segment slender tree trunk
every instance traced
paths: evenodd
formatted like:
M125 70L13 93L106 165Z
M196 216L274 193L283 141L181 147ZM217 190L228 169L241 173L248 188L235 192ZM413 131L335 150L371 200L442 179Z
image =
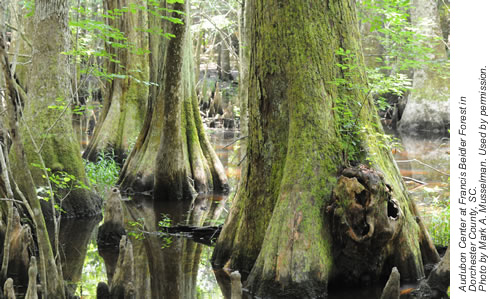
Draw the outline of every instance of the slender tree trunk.
M240 128L242 136L248 136L248 86L249 70L250 48L248 43L250 38L250 31L251 13L248 9L252 7L248 2L251 0L243 0L239 10L239 54L240 58L239 65L239 90L240 120ZM246 142L245 139L241 141L241 160L246 154Z
M220 38L223 40L221 42L221 66L220 79L226 81L230 81L234 78L233 77L231 73L230 52L230 50L227 45L228 41L226 36Z
M200 30L197 34L197 41L195 49L195 76L196 80L195 85L199 81L200 75L201 56L203 47L202 46L204 38L205 32L205 30Z
M249 123L248 160L244 178L217 243L213 257L214 266L240 271L248 289L258 296L312 298L328 293L328 284L340 279L354 285L369 275L371 280L379 279L386 269L396 264L405 279L416 280L424 275L423 262L437 262L438 258L427 234L417 222L418 217L388 148L382 145L382 130L374 107L365 90L366 84L354 3L348 0L318 1L290 1L258 0L252 2L251 50L248 97ZM352 68L343 69L337 66L346 63L342 56L334 54L341 48L352 53ZM334 84L342 79L349 85Z
M216 33L216 37L215 39L217 44L216 45L217 61L217 70L218 78L221 79L222 69L222 58L223 50L222 52L223 41L222 43L223 38L220 32L218 32Z

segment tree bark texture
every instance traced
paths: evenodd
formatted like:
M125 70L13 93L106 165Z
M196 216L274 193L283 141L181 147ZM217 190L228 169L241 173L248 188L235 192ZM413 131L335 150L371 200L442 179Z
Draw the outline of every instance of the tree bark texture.
M189 196L195 191L201 193L213 190L223 191L228 189L226 176L222 165L207 137L203 127L194 86L195 79L194 60L192 41L187 19L181 24L173 24L166 30L176 36L166 43L164 39L151 39L150 45L152 49L159 49L160 53L166 53L163 57L151 56L151 78L156 78L160 84L159 88L153 88L150 92L150 104L143 127L133 150L123 167L119 181L120 186L124 190L130 189L139 192L154 190L155 198L162 200L172 199ZM173 7L186 8L188 3L175 3Z
M68 51L70 43L68 27L68 13L69 5L67 1L49 1L41 0L36 2L34 21L35 32L33 40L33 54L29 85L29 91L23 111L22 132L23 140L29 167L36 186L46 186L46 178L43 178L44 172L33 164L43 165L39 158L40 153L46 167L54 173L62 171L74 176L81 182L87 184L83 163L80 153L80 147L72 127L70 106L72 101L70 91L68 56L61 53ZM69 190L59 190L60 193L69 192L61 207L67 212L63 214L70 217L92 215L99 213L101 200L91 191L81 188L74 187ZM14 172L19 173L21 165L16 161L20 158L15 157ZM25 193L27 181L17 180L21 188Z
M127 39L127 48L115 48L110 43L106 45L106 51L114 55L118 63L112 61L108 62L108 72L124 76L115 78L106 84L103 109L91 141L84 154L85 158L95 162L100 152L113 151L118 161L122 162L126 157L129 148L138 136L144 120L149 89L144 82L149 81L149 59L147 54L138 54L137 50L148 49L148 35L142 31L147 25L147 14L140 9L136 12L125 12L121 16L117 16L113 19L107 18L108 25L114 27L124 33ZM107 11L112 11L133 5L147 5L138 0L109 0L104 3Z
M438 258L427 234L416 220L417 215L389 150L378 143L382 130L374 106L364 90L366 84L354 3L347 0L319 1L296 1L254 0L250 2L252 13L248 101L249 117L249 139L247 149L247 164L241 185L217 243L213 257L214 266L232 271L239 270L249 290L258 296L313 298L327 293L329 284L341 280L349 284L357 283L371 272L371 279L379 279L386 269L397 266L404 279L416 280L424 275L423 264L423 256ZM353 62L357 67L352 70L337 67L343 63L342 57L335 53L341 48L355 54ZM345 88L332 83L339 79L350 81L355 88ZM350 157L347 142L354 142L356 153ZM351 119L345 119L340 114L341 110L353 112ZM346 139L350 135L356 137L351 140Z
M154 191L157 196L167 199L181 198L192 194L186 194L192 191L189 187L186 174L186 164L184 160L184 145L182 137L182 108L184 100L184 94L182 72L187 24L186 18L182 18L184 23L171 23L170 31L175 37L171 39L168 45L165 61L165 70L164 87L158 96L160 104L164 105L163 109L165 113L163 121L160 144L156 158L156 163L154 187ZM176 2L171 9L185 12L186 7L185 3ZM172 17L180 17L180 15L176 14Z
M25 189L21 192L16 183L14 186L17 196L22 197L24 202L29 205L28 210L35 226L39 252L40 276L44 294L49 297L60 298L65 298L61 273L58 272L51 244L49 239L46 225L39 200L37 196L34 182L29 170L21 133L18 125L19 111L18 100L20 96L19 92L16 88L13 76L10 72L9 63L5 47L5 42L2 35L0 35L0 52L1 66L4 79L6 83L6 98L9 132L12 139L13 152L17 158L18 170L16 174L18 182L22 182Z

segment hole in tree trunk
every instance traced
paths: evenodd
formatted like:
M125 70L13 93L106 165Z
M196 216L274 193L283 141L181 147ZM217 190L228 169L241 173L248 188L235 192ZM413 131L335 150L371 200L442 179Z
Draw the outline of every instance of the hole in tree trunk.
M364 207L365 207L367 203L368 193L366 190L362 190L359 194L358 192L355 197L357 202L363 206Z
M395 203L392 200L388 199L387 204L387 213L388 217L392 219L392 220L396 220L397 219L399 214L399 210Z
M367 222L363 221L363 222L359 228L360 232L358 232L358 235L361 236L366 236L368 234L369 230L369 224L368 226Z

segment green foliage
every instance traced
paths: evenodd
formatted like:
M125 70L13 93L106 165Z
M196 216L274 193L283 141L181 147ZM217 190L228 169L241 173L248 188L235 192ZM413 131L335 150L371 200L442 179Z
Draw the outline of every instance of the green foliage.
M96 162L84 161L86 174L89 181L91 185L95 187L98 192L104 197L104 194L112 187L116 184L120 170L120 167L114 158L115 158L114 151L105 153L102 152L100 153Z
M367 74L369 82L369 86L373 92L375 100L376 107L380 110L386 110L389 106L386 98L382 95L388 94L392 94L398 96L403 96L405 92L411 88L412 84L412 80L408 76L404 74L398 73L387 75L381 70L383 69L378 67L376 68L367 68Z
M34 16L35 2L34 0L29 0L25 1L21 1L21 6L23 11L24 9L25 13L24 17L28 18Z
M146 234L150 234L153 232L146 231L144 222L144 218L140 218L135 221L130 221L127 223L129 227L127 234L137 240L144 240ZM162 214L162 219L158 222L158 226L160 231L156 233L162 241L162 248L166 248L170 246L172 242L172 236L166 232L166 228L170 227L172 222L170 218L166 214Z
M117 57L118 50L125 49L136 55L145 55L151 52L147 49L138 47L136 41L128 39L127 35L118 28L110 25L112 22L116 22L127 14L135 14L139 13L150 14L173 23L183 24L180 18L170 17L171 13L184 14L183 12L166 8L161 6L159 0L147 0L145 5L133 3L126 7L121 7L111 10L100 11L89 6L72 6L69 22L69 26L72 32L73 46L71 50L63 53L72 57L77 68L79 75L89 75L99 77L105 80L122 79L129 78L140 84L148 85L156 85L156 83L147 81L140 79L136 73L142 72L142 70L128 70L124 69ZM155 34L167 39L174 38L173 34L164 32L162 28L149 28L147 25L143 28L136 28L137 31L146 32L150 34ZM112 73L107 70L105 61L114 63L119 65L119 71ZM167 0L168 3L183 3L183 0Z
M172 223L171 219L166 214L162 214L162 218L159 222L158 225L160 229L161 232L160 237L163 243L162 244L162 248L166 248L170 246L172 242L172 237L168 234L165 232L166 228L170 227Z
M54 206L56 210L62 212L66 212L60 207L59 203L64 200L73 189L89 189L89 187L79 180L74 176L64 171L52 171L51 169L35 163L31 163L32 166L37 168L43 171L42 178L46 180L49 186L44 186L37 188L38 199L49 202L52 198L55 199Z
M421 34L419 29L411 23L409 13L411 6L411 0L357 0L359 17L362 23L370 25L371 34L366 34L364 38L370 40L372 44L379 44L383 49L382 53L371 53L365 48L364 53L375 59L375 66L366 68L370 86L373 91L377 106L381 111L388 108L387 100L382 95L391 95L402 96L404 92L411 89L411 81L408 77L411 70L427 68L434 71L440 76L445 77L449 76L449 61L434 58L435 45L443 42L441 36L430 36Z
M423 216L424 222L435 245L445 246L449 246L450 242L450 187L449 183L432 187L425 186L420 188L412 193L413 196L421 201L425 208L421 213Z
M340 68L343 75L330 82L333 85L338 89L338 93L340 97L334 99L334 104L332 108L335 113L335 121L334 123L336 132L340 135L341 143L341 151L345 154L347 162L357 160L361 152L361 138L358 120L359 115L364 103L359 102L353 95L355 90L361 90L368 95L368 86L364 86L353 79L357 72L359 72L359 66L356 61L356 54L350 51L340 48L335 53L339 62L335 64Z
M72 108L72 113L78 115L84 115L85 112L89 110L93 110L97 108L101 109L102 107L102 105L97 106L93 105L74 105Z
M448 205L441 209L438 213L433 215L431 219L427 224L428 230L431 237L435 245L445 246L445 247L449 246L450 242L450 206Z
M411 8L411 0L363 0L357 2L359 5L359 18L364 23L370 23L370 32L378 32L372 36L384 47L386 57L379 62L384 62L385 66L396 68L400 71L404 71L415 68L421 68L426 64L431 64L436 63L429 59L430 54L434 52L433 44L440 42L439 37L432 37L423 35L419 33L416 27L411 24L409 12Z
M144 229L144 218L140 218L136 220L138 221L130 221L127 223L130 228L127 233L128 236L132 237L137 240L143 240L145 239L144 234L145 230Z
M354 79L360 77L360 68L357 62L356 54L341 48L335 52L340 61L336 64L341 70L343 76L330 82L339 90L340 97L334 100L334 104L332 108L335 112L335 128L342 141L340 145L347 162L358 160L363 150L361 144L364 135L369 143L378 145L381 149L388 150L401 147L400 143L396 139L389 135L381 133L377 124L366 124L362 126L358 121L363 107L367 102L370 95L377 93L393 93L402 95L406 87L410 85L410 80L405 76L398 75L394 76L386 76L376 71L370 71L371 77L375 80L367 84ZM355 90L366 96L361 103L356 96ZM376 105L386 107L387 103L383 100L377 100Z

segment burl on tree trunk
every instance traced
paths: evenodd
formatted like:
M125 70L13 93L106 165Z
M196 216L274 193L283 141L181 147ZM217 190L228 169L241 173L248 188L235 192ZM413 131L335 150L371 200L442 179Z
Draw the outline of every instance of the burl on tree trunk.
M331 232L334 244L333 253L335 264L344 281L350 284L363 283L379 279L379 275L395 265L405 274L405 279L421 277L424 271L415 265L416 253L410 250L396 250L402 242L407 242L410 236L404 232L403 227L406 223L403 216L404 212L397 200L393 198L392 187L385 183L383 174L364 165L344 169L339 177L327 210L329 214ZM436 259L427 262L435 262Z

